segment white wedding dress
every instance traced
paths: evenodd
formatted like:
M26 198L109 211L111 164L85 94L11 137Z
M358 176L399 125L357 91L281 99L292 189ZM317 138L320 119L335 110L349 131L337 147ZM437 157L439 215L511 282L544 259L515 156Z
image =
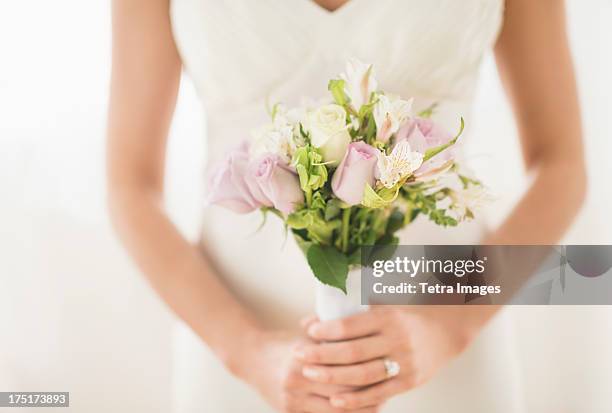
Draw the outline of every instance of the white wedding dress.
M174 35L188 75L193 79L206 108L208 162L213 163L268 118L266 104L277 102L298 103L301 97L326 97L327 81L342 71L347 58L354 57L373 64L381 89L415 99L416 107L425 107L434 101L443 103L437 116L451 130L457 130L460 114L470 123L470 111L483 55L491 49L502 24L504 0L351 0L335 12L328 12L310 0L172 0L171 12ZM313 312L314 280L301 253L290 237L286 239L281 222L272 218L261 231L255 232L261 221L260 214L240 215L218 208L205 210L202 242L223 273L230 288L260 317L273 327L296 328L299 317ZM522 413L523 402L511 325L502 312L482 333L474 345L425 386L393 399L382 412ZM193 334L185 330L178 337L176 366L176 412L239 413L272 411L251 388L233 377ZM456 229L441 229L424 220L419 220L402 233L402 243L430 244L477 243L484 230L483 223L474 222Z

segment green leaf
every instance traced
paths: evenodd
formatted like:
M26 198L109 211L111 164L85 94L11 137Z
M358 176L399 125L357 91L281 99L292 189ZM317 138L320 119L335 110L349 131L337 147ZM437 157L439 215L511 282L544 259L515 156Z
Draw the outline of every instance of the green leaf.
M287 216L286 222L287 226L293 229L305 229L312 224L313 220L312 215L310 210L306 209L303 209L292 213Z
M465 127L465 122L463 118L461 118L460 130L456 136L452 140L447 143L434 148L429 149L424 153L423 163L427 161L448 148L454 145L463 132Z
M278 112L279 107L280 105L279 103L275 103L272 108L271 111L271 116L272 120L274 120Z
M325 210L324 216L327 221L331 220L337 217L339 214L341 210L340 203L340 201L334 198L327 202L327 204Z
M438 225L445 227L449 226L453 227L458 225L457 220L451 217L446 215L446 211L441 209L433 209L429 214L429 218Z
M320 191L318 191L313 194L311 204L311 209L317 209L324 210L326 207L326 202L323 197L323 196Z
M328 172L326 166L322 164L321 165L322 157L315 147L308 145L297 149L293 156L292 163L295 168L300 180L300 187L304 192L316 190L323 187L327 181L328 177Z
M423 118L427 119L432 117L436 110L438 106L438 102L435 102L428 107L420 112L419 112L417 116Z
M456 176L458 176L462 183L464 188L468 188L470 185L481 186L482 186L482 182L464 175L459 174Z
M385 210L375 210L371 215L371 229L374 234L376 240L381 237L386 233L386 231L388 218Z
M337 104L344 107L350 102L350 98L348 96L345 91L345 81L341 79L331 79L328 84L328 89L331 93L334 100Z
M309 179L307 169L303 165L299 164L295 166L295 167L298 174L301 190L306 191L308 187L308 185Z
M366 128L364 132L364 137L366 142L371 142L375 138L377 133L377 129L375 121L373 116L370 114L367 118L366 123Z
M361 264L361 247L359 247L349 255L348 260L349 265L358 266L362 265Z
M346 293L346 280L348 273L348 260L346 256L333 247L316 245L311 245L307 253L307 260L316 278L324 284L337 288Z
M398 195L399 191L399 186L397 185L392 188L383 188L377 192L368 184L366 183L364 191L364 198L362 202L363 205L369 208L384 208L388 206L395 201Z
M307 229L309 237L313 240L319 243L324 245L328 245L332 243L333 232L341 227L341 221L337 219L329 221L325 221L323 218L318 216L313 213L312 215L313 219L306 229Z
M386 234L392 235L399 230L404 226L405 218L403 213L398 209L394 209L390 215L387 222L386 230Z
M301 121L299 124L299 131L302 138L306 139L308 143L310 143L309 138L310 140L309 134L304 128L304 127Z
M358 116L360 120L365 118L366 116L371 114L376 103L378 103L378 98L376 92L372 92L370 96L370 102L365 104L359 109Z
M298 246L306 257L308 250L313 244L312 242L307 240L307 235L305 231L303 230L292 230L295 239Z

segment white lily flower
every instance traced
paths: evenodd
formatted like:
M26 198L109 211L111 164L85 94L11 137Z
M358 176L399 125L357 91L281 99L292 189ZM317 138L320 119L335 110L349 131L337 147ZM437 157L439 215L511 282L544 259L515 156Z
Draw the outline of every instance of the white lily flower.
M412 151L407 141L400 141L393 149L389 156L380 151L378 162L379 179L386 188L391 188L395 185L402 179L408 176L420 167L423 161L423 154Z
M377 129L377 139L383 142L387 142L391 136L397 132L404 123L410 117L413 99L408 101L400 99L399 97L389 97L385 95L379 95L378 101L374 107L373 114Z
M345 92L351 101L351 107L358 112L363 105L369 102L370 96L372 92L377 90L377 82L372 73L372 65L367 65L356 59L348 60L345 73L339 75L345 82Z

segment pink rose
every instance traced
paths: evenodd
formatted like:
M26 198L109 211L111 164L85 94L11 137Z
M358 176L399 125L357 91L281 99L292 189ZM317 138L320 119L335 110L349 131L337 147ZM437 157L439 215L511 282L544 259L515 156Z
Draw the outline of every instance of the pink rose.
M208 203L224 207L238 213L248 213L260 207L262 203L252 195L251 191L245 180L249 163L248 148L248 144L245 142L231 152L220 164L216 166L209 180L209 188Z
M407 140L412 150L419 152L423 154L429 149L434 148L447 143L455 137L450 133L429 119L419 118L413 118L406 123L397 133L395 141L396 143L403 140ZM432 170L440 167L445 163L454 158L452 146L425 162L415 173L421 175Z
M304 194L300 187L299 178L281 159L278 155L270 154L265 154L250 164L247 181L248 185L254 198L263 205L272 206L285 214L293 212L298 206L304 202Z
M378 150L362 141L358 141L350 144L344 157L334 174L332 180L332 190L337 197L349 205L356 205L362 202L366 183L372 186L375 184L375 170L377 163Z

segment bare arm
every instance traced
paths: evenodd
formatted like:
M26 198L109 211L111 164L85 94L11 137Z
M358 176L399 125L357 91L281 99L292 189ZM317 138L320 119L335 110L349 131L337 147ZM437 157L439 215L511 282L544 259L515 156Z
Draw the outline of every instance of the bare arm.
M553 244L558 242L568 228L578 211L585 197L586 177L583 153L580 110L572 61L567 39L564 0L507 0L504 26L495 49L499 72L515 113L526 167L536 176L528 191L499 229L484 242L490 244Z
M524 161L528 171L535 175L530 187L500 227L483 240L483 245L554 245L560 240L571 224L584 200L586 189L586 173L583 155L581 116L575 77L566 29L564 0L507 0L503 28L495 48L498 70L515 115ZM461 308L462 316L473 336L500 308L495 306L478 307Z
M573 65L567 37L564 0L507 0L503 28L495 48L495 54L499 72L516 118L524 161L528 171L535 175L530 187L501 226L482 242L486 245L546 245L558 243L571 224L584 200L586 189L586 173L583 155L581 116ZM495 306L482 307L469 307L462 309L462 315L474 333L494 315L499 308Z
M274 407L283 412L303 411L329 412L328 396L339 391L338 385L319 386L300 375L302 364L293 358L294 345L302 339L297 332L268 331L259 324L224 285L202 253L181 236L163 209L163 182L167 135L175 104L181 69L181 63L173 39L169 18L169 0L113 0L113 65L108 127L108 188L110 209L113 222L125 246L159 294L175 313L189 324L235 375L249 383Z
M167 135L175 104L181 71L181 63L172 37L167 0L115 0L113 4L113 60L111 94L109 111L107 161L108 165L108 191L112 220L122 240L155 289L174 311L191 326L204 341L227 363L233 364L232 355L240 354L236 337L248 339L250 332L256 331L256 324L241 305L223 285L201 253L180 235L165 213L163 205L164 164Z
M483 244L553 244L558 242L571 223L584 198L586 181L581 138L581 125L575 80L565 29L564 5L562 0L506 0L506 13L504 26L496 47L496 55L500 73L515 112L526 166L535 176L531 186L501 227L484 240ZM421 384L433 377L438 369L463 350L492 316L498 311L499 306L439 306L405 307L383 306L347 319L307 324L308 332L314 340L337 341L338 346L308 346L302 352L313 379L339 384L368 376L375 379L360 384L371 384L365 389L334 396L330 401L340 406L356 408L377 403ZM370 385L381 378L375 376L376 368L380 372L380 363L363 363L363 357L386 348L389 358L398 362L402 367L398 376L391 380ZM353 364L350 376L342 374L345 364Z

